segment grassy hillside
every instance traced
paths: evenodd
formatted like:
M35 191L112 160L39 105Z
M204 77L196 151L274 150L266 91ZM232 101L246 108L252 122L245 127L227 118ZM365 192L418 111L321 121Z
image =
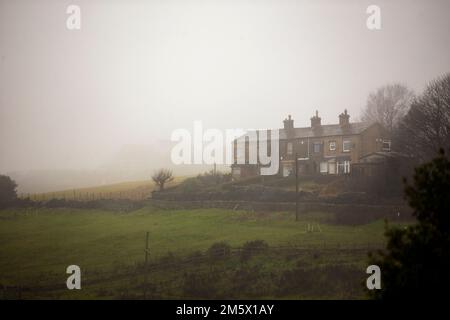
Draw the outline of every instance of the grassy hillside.
M168 257L184 259L197 251L206 251L214 242L225 241L234 247L242 246L245 242L258 239L265 240L271 247L293 245L304 247L323 257L316 261L309 255L302 263L319 262L332 265L338 258L345 264L358 265L362 275L368 247L381 247L384 240L383 233L384 229L382 220L359 226L324 225L325 214L317 213L303 214L299 222L294 222L292 214L280 212L276 213L257 213L216 209L182 210L161 210L150 207L146 207L127 214L104 211L65 209L14 209L0 211L0 284L11 286L30 286L56 284L64 284L66 278L65 269L69 264L78 264L93 283L84 287L80 292L59 291L58 295L70 295L67 297L117 297L117 291L106 293L102 291L104 283L95 283L95 278L116 273L123 269L126 274L136 274L133 268L142 265L144 258L145 236L149 231L150 262L155 263ZM119 277L113 281L109 278L108 286L128 287L129 281ZM153 277L167 278L165 274L157 276L158 272L165 273L165 270L151 271ZM276 272L292 264L286 263L273 267ZM341 254L332 247L349 250L346 254ZM308 225L315 225L315 232L308 232ZM263 258L259 263L270 262L273 258ZM139 287L139 277L136 277L134 286ZM176 275L183 275L184 270L178 270ZM49 293L37 294L46 297Z
M143 180L141 181L133 181L107 185L84 188L72 189L53 192L21 195L24 197L29 197L33 200L37 200L64 199L91 200L92 199L125 199L140 200L148 198L153 190L155 190L155 183L151 180ZM173 181L167 184L167 187L177 186L182 181L186 179L186 177L176 177Z

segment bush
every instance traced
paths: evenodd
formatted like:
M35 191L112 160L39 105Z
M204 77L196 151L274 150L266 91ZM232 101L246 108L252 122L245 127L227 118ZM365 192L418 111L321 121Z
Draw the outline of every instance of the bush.
M184 295L189 298L210 299L214 299L217 293L217 289L216 285L218 280L218 274L211 274L205 275L193 273L185 274L184 278L183 291Z
M268 250L269 246L264 240L255 240L253 241L249 241L245 243L242 249L241 256L241 261L246 261L252 257L253 255L264 252Z
M284 271L279 277L277 285L277 296L281 297L286 296L298 295L310 297L320 297L322 300L324 297L340 295L346 299L357 299L362 291L360 286L365 276L356 265L326 265L321 267L310 269L300 267Z
M199 175L195 177L189 178L182 182L176 187L172 189L179 191L180 192L184 192L188 193L199 192L211 191L216 189L223 184L231 181L231 174L225 174L221 172L215 172L217 173L212 172L207 172L203 174L199 174Z
M197 250L195 251L194 251L187 256L187 261L188 261L193 264L200 263L204 260L204 256L202 252L203 251Z
M231 254L231 247L228 243L224 242L215 242L207 251L207 253L210 259L213 261L221 260L230 256Z
M387 241L386 250L370 255L370 264L378 265L381 270L383 282L382 290L374 290L367 292L375 298L393 300L399 299L442 298L441 291L450 286L450 276L448 271L450 267L450 201L450 158L441 150L439 156L430 162L416 168L412 184L407 184L405 188L405 195L409 204L414 209L413 214L417 219L418 223L403 229L398 228L391 228L386 231Z
M17 186L16 182L13 180L8 176L4 175L0 175L0 208L9 206L10 205L15 202L17 198L17 194L16 190Z
M236 299L245 298L260 299L265 296L270 296L274 289L273 279L261 270L260 266L245 266L232 272L228 280L230 287L226 294L226 298Z

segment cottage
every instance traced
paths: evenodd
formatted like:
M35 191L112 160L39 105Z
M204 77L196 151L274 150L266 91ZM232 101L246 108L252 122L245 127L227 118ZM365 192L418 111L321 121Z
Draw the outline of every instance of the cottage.
M294 121L290 115L283 121L284 125L279 131L279 169L278 174L285 176L293 175L295 168L295 161L297 157L299 174L327 174L332 175L349 174L353 164L360 163L365 156L378 152L389 152L391 148L390 138L386 130L379 123L350 122L350 116L346 109L339 117L339 124L323 125L317 111L311 119L311 127L295 128ZM232 167L232 174L234 178L241 178L259 175L261 166L258 161L252 164L248 159L248 151L252 143L259 145L258 139L252 141L248 136L259 136L248 134L234 140L234 157ZM238 144L245 145L245 161L238 159ZM266 145L270 147L271 141L267 141Z

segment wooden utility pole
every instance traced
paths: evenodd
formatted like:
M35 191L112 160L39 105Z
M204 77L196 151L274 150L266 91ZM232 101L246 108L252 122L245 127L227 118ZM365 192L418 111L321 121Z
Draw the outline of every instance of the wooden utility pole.
M144 285L144 300L145 300L147 296L146 297L148 283L147 268L148 264L149 246L149 232L146 232L146 236L145 255L145 259L144 272L145 276Z
M149 232L147 232L146 235L146 239L145 256L145 267L147 267L148 260L149 246Z
M295 192L296 199L296 221L298 221L298 213L299 209L298 194L299 189L298 180L298 155L296 152L295 157L295 168L296 186L296 194Z

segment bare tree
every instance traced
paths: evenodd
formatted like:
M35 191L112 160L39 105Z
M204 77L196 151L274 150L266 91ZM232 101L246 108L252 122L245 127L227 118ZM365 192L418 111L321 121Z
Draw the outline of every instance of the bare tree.
M17 198L17 194L16 190L17 186L16 182L9 177L10 176L2 175L0 173L0 208L5 207L10 204L14 202Z
M403 152L420 161L425 161L430 159L435 156L440 148L446 149L450 148L450 73L436 79L429 84L422 95L414 100L408 113L400 123L394 135L394 144Z
M392 132L396 126L408 111L414 96L414 93L405 86L401 84L390 84L379 88L374 92L369 95L366 106L363 110L362 115L362 121L377 122L384 126L389 132Z
M168 169L158 169L152 176L152 180L159 186L160 190L160 191L164 190L164 185L169 182L173 180L174 178L172 174L172 171Z

